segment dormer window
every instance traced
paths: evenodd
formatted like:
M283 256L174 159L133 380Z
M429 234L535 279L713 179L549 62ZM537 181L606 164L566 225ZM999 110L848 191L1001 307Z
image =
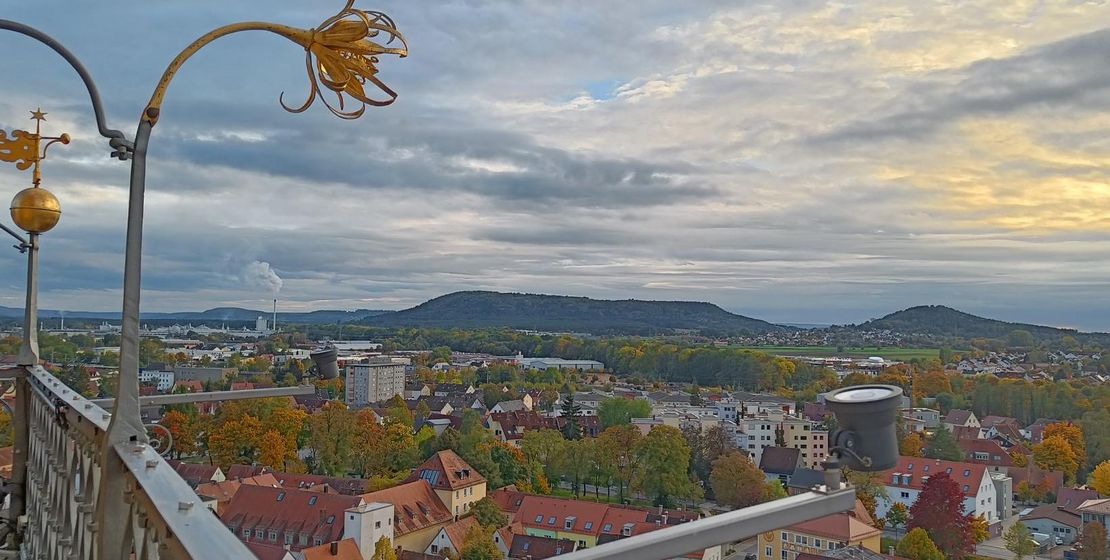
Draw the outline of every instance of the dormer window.
M622 528L622 536L631 536L633 527L634 525L631 523L626 523Z
M565 519L564 526L564 530L571 530L574 526L576 521L575 517L572 516Z

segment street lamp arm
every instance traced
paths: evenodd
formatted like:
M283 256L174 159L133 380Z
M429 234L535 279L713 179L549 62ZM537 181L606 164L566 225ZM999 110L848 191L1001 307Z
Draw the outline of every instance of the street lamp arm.
M91 100L99 134L109 139L109 144L115 151L113 155L125 160L127 154L130 150L131 144L126 138L123 132L108 128L102 102L97 88L91 76L75 55L50 36L35 28L15 21L0 19L0 29L13 31L32 38L46 45L63 57L77 73L85 85Z

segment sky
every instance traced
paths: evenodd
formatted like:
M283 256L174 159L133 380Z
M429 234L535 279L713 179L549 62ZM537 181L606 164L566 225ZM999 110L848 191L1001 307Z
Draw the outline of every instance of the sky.
M1110 7L1108 1L664 1L452 0L432 2L361 0L355 6L389 13L409 42L409 58L382 57L379 77L400 94L393 106L369 109L360 120L340 121L318 105L296 116L280 109L278 97L298 102L307 91L303 48L275 35L255 31L219 39L187 62L169 89L149 150L142 300L143 311L197 310L226 305L267 308L275 295L282 310L402 309L451 291L477 289L596 297L710 301L734 312L777 322L854 323L914 305L941 304L993 318L1108 331L1110 327ZM109 158L107 142L97 135L87 95L72 70L50 50L16 34L0 33L0 129L28 128L31 108L47 111L46 133L71 133L73 144L53 147L43 169L43 184L62 200L60 225L42 238L41 308L106 311L120 307L128 165ZM166 64L188 43L213 27L248 19L312 28L343 6L338 0L87 2L44 0L4 6L4 16L48 31L78 55L97 80L112 126L132 135L140 112ZM0 306L23 305L23 256L0 250ZM0 194L30 186L30 173L0 165Z

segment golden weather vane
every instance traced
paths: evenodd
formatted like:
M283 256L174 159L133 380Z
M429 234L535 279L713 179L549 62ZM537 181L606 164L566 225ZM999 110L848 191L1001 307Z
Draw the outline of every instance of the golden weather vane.
M32 187L17 193L11 204L11 215L17 226L30 233L40 233L50 230L57 222L61 214L60 204L54 195L41 187L41 162L45 159L48 148L56 143L68 144L71 137L67 134L56 136L42 136L41 126L47 113L37 109L31 112L31 119L36 121L34 132L14 130L10 137L0 129L0 161L13 162L20 171L33 167L32 180Z

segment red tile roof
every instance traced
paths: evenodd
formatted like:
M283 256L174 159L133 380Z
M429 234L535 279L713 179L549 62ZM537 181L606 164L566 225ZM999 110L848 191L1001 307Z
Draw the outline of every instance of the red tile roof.
M986 466L981 464L912 457L901 456L896 466L889 470L885 471L879 476L885 485L902 488L922 490L924 477L932 476L941 473L946 473L958 484L965 489L964 494L969 497L976 496L981 483L986 473ZM895 479L894 474L904 475Z
M960 440L957 442L960 448L963 452L967 461L970 462L996 466L1004 466L1008 467L1013 465L1013 460L1007 451L997 441L989 439L978 439L976 440ZM987 459L977 459L975 453L987 453Z
M203 483L210 482L218 478L217 473L220 469L214 465L184 463L177 460L169 460L167 461L182 478L194 488Z
M973 415L972 411L959 409L951 409L943 420L943 423L961 426L965 425Z
M325 543L337 540L342 536L344 511L363 502L360 498L335 494L325 494L292 489L242 485L228 504L222 517L223 522L241 539L251 541L264 541L270 544L284 543L284 532L290 532L293 536L293 549L300 549L300 535L307 537L307 546L313 546L315 540ZM272 530L277 532L276 540L271 541L268 534ZM261 539L253 532L260 529L264 532ZM249 537L243 537L243 530L253 531Z
M530 558L534 560L543 560L555 556L572 552L576 549L576 543L568 539L559 539L537 536L517 535L513 538L509 558Z
M429 482L436 490L458 490L486 482L485 477L475 470L452 450L439 451L415 469L406 482L410 482L423 479Z
M843 512L822 517L814 520L792 525L787 530L832 539L839 542L857 542L881 534L881 530L867 524L847 512Z
M469 516L451 523L440 529L445 532L454 550L461 551L465 539L469 531L480 524L475 516Z
M348 538L340 541L332 542L308 548L301 550L304 560L364 560L357 545L353 539Z
M195 491L200 496L214 499L217 503L217 513L222 514L228 502L232 499L242 485L250 485L276 487L280 486L277 481L270 473L257 476L219 482L211 482L198 485Z
M490 492L486 494L498 507L503 512L509 515L510 523L514 518L519 509L526 494L517 490L514 484Z
M360 496L368 503L377 502L393 504L395 508L395 533L398 537L414 531L442 523L449 522L454 518L426 480L417 480Z
M256 542L246 542L246 546L254 555L259 560L282 560L287 552L282 545L273 545Z
M958 440L973 440L980 439L981 428L975 427L956 426L952 430L953 437Z
M1060 488L1057 497L1056 506L1066 510L1075 512L1082 503L1088 500L1094 500L1100 497L1096 491L1087 489L1071 488Z
M1040 519L1050 519L1056 522L1078 529L1082 526L1080 513L1072 511L1068 511L1055 505L1050 504L1038 507L1022 518L1023 520Z

